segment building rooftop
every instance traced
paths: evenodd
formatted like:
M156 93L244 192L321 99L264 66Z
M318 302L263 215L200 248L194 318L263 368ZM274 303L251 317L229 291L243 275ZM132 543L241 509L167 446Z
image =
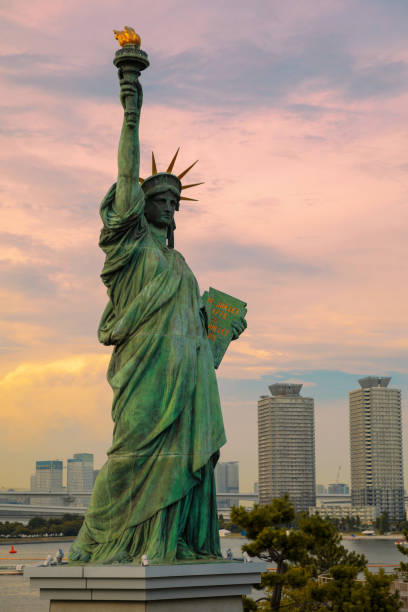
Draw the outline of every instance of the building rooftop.
M369 376L357 380L362 388L381 387L387 387L390 381L391 381L391 377Z
M303 385L295 383L276 383L268 387L273 397L274 396L299 396L301 390Z

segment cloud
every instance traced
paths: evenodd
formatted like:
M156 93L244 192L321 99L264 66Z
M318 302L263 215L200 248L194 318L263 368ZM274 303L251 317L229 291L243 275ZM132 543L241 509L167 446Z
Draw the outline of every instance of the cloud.
M300 259L292 258L274 247L242 243L228 240L216 242L209 239L199 243L195 242L192 263L194 269L198 272L203 268L227 272L231 270L251 270L252 274L263 275L272 271L275 279L290 276L303 276L328 274L329 270L324 266L317 263L309 264Z
M188 182L206 181L194 190L198 203L183 203L177 218L176 246L186 258L203 290L211 285L248 302L248 331L232 344L218 372L230 441L223 454L252 466L245 481L255 480L254 445L243 451L242 430L251 431L255 441L254 398L272 376L290 375L315 385L312 390L333 417L340 400L332 395L332 386L343 384L342 372L398 371L404 377L408 355L406 336L407 268L406 158L407 84L406 2L375 0L271 3L261 0L254 5L230 0L199 5L182 0L151 3L135 18L134 6L124 1L73 2L16 0L2 3L0 74L2 125L0 131L0 377L12 376L7 391L8 457L18 448L16 479L25 480L40 449L45 458L96 448L101 462L110 435L109 410L111 394L104 381L106 350L97 344L95 329L106 302L106 291L99 278L104 258L97 245L100 228L98 204L116 176L116 153L122 118L113 58L116 45L110 30L129 22L139 29L152 66L141 75L145 96L141 129L141 175L150 173L152 149L162 169L181 143L177 172L199 157ZM231 397L225 380L228 376L239 391L246 387L245 398ZM329 368L333 373L309 380L305 365L314 372ZM25 441L34 430L37 437L21 450L18 423ZM322 440L330 421L317 413ZM94 428L102 413L105 426Z
M32 386L33 382L40 387L47 388L57 386L70 386L74 383L81 385L90 385L100 382L100 373L101 367L107 366L107 359L105 355L80 355L44 364L29 363L20 365L14 370L6 374L0 381L0 386L6 391L10 389L16 389L20 392L26 387Z
M32 236L24 234L14 234L10 232L1 231L0 234L0 246L2 250L2 254L4 254L4 250L10 247L17 249L21 255L23 252L38 257L39 254L49 256L52 251L45 242L39 240Z
M49 58L45 54L19 53L14 53L12 54L4 54L0 55L0 66L10 70L10 72L17 71L23 71L28 74L33 72L33 70L38 70L38 68L43 66L46 68L50 65Z
M20 265L5 261L0 263L0 285L6 285L10 289L25 293L34 296L40 294L43 298L46 293L47 295L56 292L55 281L52 280L51 275L56 272L56 268L40 269L34 266Z
M71 456L73 452L84 450L95 452L98 464L102 462L111 437L110 406L112 394L104 379L108 361L107 355L86 354L73 356L47 363L23 363L10 371L0 379L0 386L2 398L2 409L0 419L0 455L2 465L8 465L8 458L14 454L16 440L18 439L19 462L13 464L13 472L2 473L2 484L11 486L13 482L28 483L29 469L33 470L35 460L51 456L65 458Z
M325 53L328 43L327 37L318 37L308 47L294 50L290 54L282 55L252 43L247 43L244 54L241 44L232 41L225 44L221 58L218 47L191 49L175 55L157 54L154 70L144 74L143 82L153 103L162 103L164 98L168 105L189 109L192 105L231 108L274 106L282 104L295 89L300 87L306 95L325 89L336 90L346 98L361 99L378 96L392 97L408 90L408 65L404 60L385 62L372 58L373 64L365 67L359 67L347 50L331 48L330 53ZM28 54L0 55L0 64L9 86L17 86L21 82L44 92L58 92L73 100L90 99L114 101L118 93L113 71L100 64L91 68L87 66L66 65L63 57L55 57L52 67L45 57ZM242 82L242 73L247 76ZM241 55L240 62L235 60Z
M92 70L85 66L81 67L74 65L67 64L64 56L53 55L51 63L49 55L35 55L28 53L17 54L0 55L0 64L4 76L11 86L17 86L22 82L27 86L31 86L43 92L63 94L71 99L92 98L114 100L118 87L114 83L111 72L106 70L106 65L92 66Z
M278 11L275 20L270 5L258 6L257 16L243 6L234 4L235 18L231 21L230 1L216 11L209 6L206 10L194 8L193 14L201 16L202 24L194 23L196 36L193 44L188 44L189 38L173 11L163 4L161 19L169 19L174 34L183 32L184 43L180 46L176 35L160 44L157 32L162 26L156 25L156 37L150 41L152 67L142 76L152 102L163 102L183 109L192 105L232 108L279 105L296 89L308 94L325 89L336 90L352 99L380 96L393 96L408 90L407 62L404 57L384 61L383 54L390 50L387 45L390 34L403 41L402 32L398 31L398 11L391 12L378 2L374 15L377 32L379 22L383 22L376 50L372 49L362 65L360 55L361 39L367 39L371 11L367 12L367 4L364 0L354 6L354 18L363 32L350 28L350 5L336 3L305 12L296 4L296 11ZM14 52L0 55L0 64L11 85L16 86L22 82L43 91L54 92L77 100L91 98L113 100L117 90L113 69L107 71L108 45L104 46L100 59L89 49L81 49L93 59L90 65L67 47L65 37L57 45L58 27L54 34L53 53ZM59 7L60 16L69 22L75 20L75 37L88 35L84 24L78 24L74 6L70 9ZM109 18L110 9L107 5L100 7L99 22ZM188 14L190 6L179 2L181 11ZM243 30L242 23L251 23L253 30Z
M350 80L346 88L346 96L355 99L363 99L378 96L388 96L392 97L406 92L408 87L408 63L404 61L393 61L395 62L382 63L364 68L357 71Z

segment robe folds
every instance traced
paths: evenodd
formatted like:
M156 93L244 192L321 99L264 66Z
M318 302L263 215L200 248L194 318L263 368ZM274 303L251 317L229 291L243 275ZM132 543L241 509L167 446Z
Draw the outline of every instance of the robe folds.
M107 461L98 474L83 526L71 550L70 560L94 563L139 562L142 555L147 553L150 563L167 563L179 560L220 556L214 477L214 468L225 436L212 354L207 336L198 284L181 254L160 244L152 232L144 216L144 196L141 190L132 208L122 217L115 210L115 184L101 203L102 230L99 244L107 256L101 277L108 290L109 302L103 314L98 333L101 342L114 347L107 375L113 394L112 418L114 423L113 438Z

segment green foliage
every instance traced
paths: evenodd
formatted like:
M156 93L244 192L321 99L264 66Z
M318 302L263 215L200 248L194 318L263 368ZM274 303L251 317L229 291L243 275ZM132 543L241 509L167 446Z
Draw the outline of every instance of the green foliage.
M358 569L352 566L341 565L331 568L328 581L320 583L310 578L302 589L286 590L282 607L289 612L310 612L328 610L335 612L396 612L400 610L401 605L398 593L390 594L390 586L395 576L387 576L382 568L376 575L364 569L364 581L357 579Z
M356 605L355 610L360 610L370 612L394 612L400 610L402 605L398 593L390 594L390 586L396 576L392 575L386 575L382 567L378 573L372 573L365 569L364 572L365 581L357 583L352 594L352 603Z
M34 517L29 520L28 525L28 529L29 527L30 531L34 531L46 526L47 522L46 518L40 517Z
M346 565L339 565L331 568L329 574L331 580L323 584L322 587L325 597L330 603L330 609L335 611L348 610L347 606L350 611L356 609L351 606L353 592L357 585L356 579L358 574L358 568Z
M273 500L270 506L256 506L250 511L240 508L233 508L231 512L232 521L246 531L250 542L242 547L251 556L276 564L276 572L267 572L262 575L260 587L266 595L255 601L244 597L244 612L264 612L283 609L287 612L314 612L328 610L335 612L392 612L400 610L399 594L390 594L390 586L394 577L385 575L383 569L377 574L370 573L366 568L367 561L364 556L347 550L341 543L341 536L332 522L319 516L296 515L288 497ZM364 570L364 581L356 578Z
M67 514L60 518L54 518L47 519L40 517L35 517L30 520L27 525L17 522L9 523L11 522L0 523L0 536L9 536L13 537L30 536L42 536L46 534L55 534L67 536L73 536L77 535L82 524L84 516Z
M332 522L317 515L302 517L299 523L299 528L312 539L312 544L305 562L310 566L314 566L315 570L315 576L328 572L333 566L344 565L348 565L357 568L357 571L362 571L367 563L365 556L347 550L341 543L341 534L337 531Z
M403 532L405 540L405 543L401 544L397 544L398 549L404 556L408 556L408 545L407 547L408 539L408 530L404 530ZM408 581L408 562L401 561L399 571L401 575L405 581Z
M379 534L383 534L390 531L391 527L391 523L387 512L385 511L376 519L375 524L375 528L381 533Z
M271 594L269 600L271 610L279 610L282 591L290 576L289 570L291 564L298 564L305 560L306 553L311 543L311 537L299 530L289 529L296 518L294 508L287 496L273 500L272 504L265 506L255 506L252 511L248 511L241 507L234 507L231 511L231 520L245 530L250 543L242 547L250 556L262 559L269 563L274 562L276 566L276 573L267 572L262 574L260 587L266 589Z
M240 527L234 524L230 521L225 520L222 514L218 514L218 519L219 529L226 529L232 532L233 533L240 533L241 529Z
M259 608L256 602L252 599L244 595L243 598L243 612L256 612L260 609Z
M404 531L408 530L408 522L406 517L406 513L405 513L404 517L405 518L399 521L395 521L393 525L395 531L399 533L403 533Z

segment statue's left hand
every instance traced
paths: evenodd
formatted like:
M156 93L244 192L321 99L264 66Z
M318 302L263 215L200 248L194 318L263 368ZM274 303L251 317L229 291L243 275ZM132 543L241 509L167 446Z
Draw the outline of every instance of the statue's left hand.
M231 324L232 340L236 340L243 332L247 327L247 323L245 319L242 317L241 318L233 320Z
M127 104L126 99L129 97L133 98L134 104L138 113L140 114L140 112L143 100L143 92L142 87L137 77L133 74L126 74L120 68L119 73L120 91L120 99L123 107L125 110Z

